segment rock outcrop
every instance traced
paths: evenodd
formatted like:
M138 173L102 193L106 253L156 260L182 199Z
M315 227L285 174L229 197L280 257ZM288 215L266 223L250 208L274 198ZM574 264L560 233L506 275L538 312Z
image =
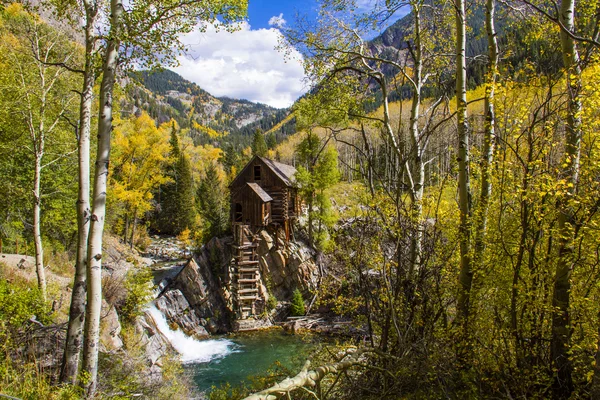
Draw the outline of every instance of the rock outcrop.
M231 313L227 305L228 294L222 289L223 285L219 276L225 277L223 272L226 268L229 254L229 247L226 239L213 238L209 243L204 246L198 255L191 259L160 295L156 302L157 307L166 315L169 322L175 324L187 334L199 338L206 338L208 334L225 333L231 331Z
M271 325L269 318L255 319L253 325L244 324L240 325L239 321L234 321L234 309L232 293L228 289L233 278L231 266L231 238L212 238L195 257L190 260L162 291L155 303L158 309L164 313L168 321L190 336L198 338L206 338L209 334L224 333L234 330L244 330L264 328ZM316 288L320 272L314 261L314 250L300 242L285 242L283 232L261 230L255 237L259 259L261 280L259 287L262 307L256 307L261 310L265 308L265 303L272 294L279 301L290 300L295 289L299 288L306 296Z
M141 317L137 318L135 326L135 333L139 344L144 348L146 363L148 367L147 374L148 378L152 381L157 382L162 379L162 368L161 358L167 354L174 352L174 350L169 342L163 335L157 327L155 322L150 314L146 312Z
M109 352L121 349L123 346L123 342L120 336L121 330L121 325L117 311L115 307L110 305L106 301L102 301L100 339L100 344L102 347L102 351Z
M263 230L258 233L258 252L262 279L265 286L270 287L271 293L279 300L290 300L293 292L297 287L303 294L308 294L318 286L319 270L314 261L315 251L302 242L285 242L282 238L284 233L273 231L269 232Z
M174 322L183 330L186 335L199 339L204 339L210 337L204 326L207 321L199 318L195 310L191 307L183 293L178 289L174 289L167 291L155 301L156 307L166 316L168 321Z

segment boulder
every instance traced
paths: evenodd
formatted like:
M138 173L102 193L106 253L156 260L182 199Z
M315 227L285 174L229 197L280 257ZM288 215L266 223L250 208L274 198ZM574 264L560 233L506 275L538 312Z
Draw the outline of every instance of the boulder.
M102 304L100 338L100 343L104 351L108 352L117 350L123 348L123 342L119 335L121 331L121 326L118 314L114 306L110 306L107 302L103 300Z
M274 267L282 271L283 272L285 271L286 263L286 258L282 250L277 250L273 255L273 257Z
M258 237L258 254L265 254L269 252L272 248L274 244L274 241L272 237L264 230L263 230L259 232Z
M145 356L149 367L151 368L158 364L160 359L172 349L171 345L168 341L160 332L156 326L151 316L147 313L137 319L135 327L135 333L139 341L145 347Z

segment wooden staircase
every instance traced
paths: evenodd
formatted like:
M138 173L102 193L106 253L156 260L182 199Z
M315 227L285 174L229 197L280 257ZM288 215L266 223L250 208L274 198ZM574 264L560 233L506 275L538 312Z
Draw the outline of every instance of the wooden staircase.
M256 314L255 302L261 298L259 292L260 276L258 256L256 252L258 245L248 225L238 224L234 224L233 228L234 234L233 253L233 269L234 273L232 291L238 319L245 319Z

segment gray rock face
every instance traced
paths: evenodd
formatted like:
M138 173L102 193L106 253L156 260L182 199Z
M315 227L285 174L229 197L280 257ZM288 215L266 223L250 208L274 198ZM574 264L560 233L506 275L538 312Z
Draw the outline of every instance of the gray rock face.
M123 341L119 335L121 331L121 326L118 314L114 306L111 306L103 300L102 305L101 321L100 338L100 343L103 348L103 350L108 352L120 349L123 347Z
M164 313L170 323L175 323L181 328L186 335L194 337L198 339L204 339L210 337L207 331L204 327L206 320L200 319L196 314L195 310L191 308L186 298L180 290L174 289L166 292L155 301L157 308Z
M162 365L161 360L164 355L174 352L174 350L167 339L161 334L150 314L146 313L136 320L135 329L135 334L140 344L144 346L147 365L148 365L147 374L149 380L157 383L162 380Z
M209 333L224 333L231 330L231 315L226 303L227 294L221 289L223 285L216 276L215 271L221 275L226 276L230 252L228 244L223 240L215 238L203 247L199 255L189 261L181 271L173 280L156 302L158 308L166 314L169 321L175 323L185 332L199 338L207 337Z
M318 281L318 268L313 259L314 251L306 245L300 242L290 242L286 243L280 238L284 237L283 231L276 235L264 230L259 233L259 242L258 252L262 278L266 285L271 287L272 292L279 301L291 299L293 291L297 288L306 294L316 288ZM277 242L273 237L278 237Z
M253 322L251 328L240 326L238 322L232 327L233 315L232 295L227 290L232 276L230 240L214 238L202 248L200 254L190 260L166 288L155 302L157 307L165 314L169 322L176 325L185 333L196 338L206 338L209 334L224 333L233 330L255 329L266 326L271 322L262 320ZM302 243L286 242L280 239L286 236L282 232L277 233L264 230L257 233L257 250L262 281L258 286L260 299L257 303L257 316L265 309L266 303L272 293L279 301L290 300L294 291L297 287L306 295L317 287L319 270L313 259L313 250Z

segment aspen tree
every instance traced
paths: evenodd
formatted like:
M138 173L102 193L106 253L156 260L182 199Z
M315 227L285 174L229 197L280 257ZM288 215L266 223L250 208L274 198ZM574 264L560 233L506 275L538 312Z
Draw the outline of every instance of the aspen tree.
M582 138L581 117L582 106L580 96L581 84L581 71L576 41L562 28L560 34L563 61L566 74L568 104L567 119L565 128L565 150L562 161L561 177L566 184L562 197L559 201L558 229L559 233L559 251L554 283L551 354L557 372L555 386L555 396L565 398L569 396L573 389L572 374L572 366L569 355L571 332L569 311L570 305L571 277L574 261L575 239L574 235L575 221L575 210L571 201L577 192L580 162L581 138ZM566 30L573 32L575 28L575 0L563 0L560 5L559 20Z
M94 31L98 12L98 3L93 0L82 0L85 18L85 46L83 78L83 84L80 101L79 120L77 129L78 137L78 187L77 212L78 231L74 278L67 330L65 347L61 367L60 378L61 382L75 384L79 367L79 360L83 342L83 330L85 318L87 246L91 213L90 206L90 143L93 90L95 82L95 72L94 59L96 52L96 36Z
M459 288L457 317L460 322L464 324L468 323L470 308L470 294L473 277L471 258L471 195L469 162L470 164L469 139L469 131L467 110L466 43L466 19L465 0L455 0L456 46L456 98L458 141L458 196L460 215L460 263Z

